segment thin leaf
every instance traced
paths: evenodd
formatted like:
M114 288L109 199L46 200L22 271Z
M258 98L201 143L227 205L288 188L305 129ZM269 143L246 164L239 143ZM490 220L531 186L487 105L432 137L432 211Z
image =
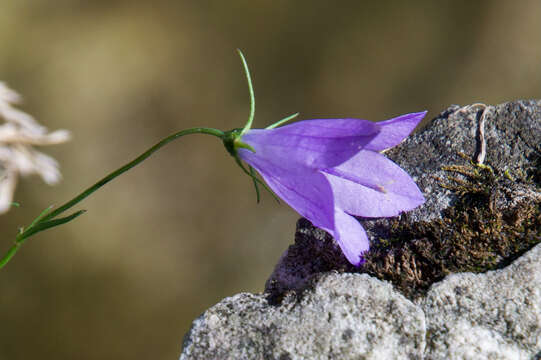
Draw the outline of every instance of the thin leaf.
M261 202L260 201L260 192L259 190L257 181L255 180L256 176L255 169L254 171L253 167L249 166L249 170L252 177L253 183L255 188L256 194L257 203Z
M237 50L240 56L247 80L249 90L250 98L250 113L249 118L247 122L241 132L241 135L245 134L248 130L252 129L251 128L254 117L255 111L255 98L249 69L247 63L243 54L239 48Z
M61 218L46 221L38 223L32 227L27 229L21 236L20 241L25 240L33 235L37 233L66 223L76 218L87 211L85 210L80 210L68 216Z
M277 202L278 203L280 203L280 200L268 186L254 175L253 175L246 169L241 161L237 156L235 160L238 165L246 174L252 178L252 180L256 182L269 192Z
M31 228L40 221L41 221L44 216L55 206L53 205L51 205L48 207L39 214L38 217L35 218L29 226L28 228Z
M295 118L300 114L298 112L287 117L282 119L275 123L265 128L268 129L272 129L281 125Z

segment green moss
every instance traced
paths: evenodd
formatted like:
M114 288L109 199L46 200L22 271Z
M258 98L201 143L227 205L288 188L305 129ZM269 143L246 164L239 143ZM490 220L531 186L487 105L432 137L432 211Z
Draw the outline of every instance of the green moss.
M451 273L460 272L483 272L504 267L525 252L541 241L541 211L539 201L526 196L517 199L513 191L521 185L536 183L539 169L524 176L516 177L506 172L496 171L485 165L480 166L471 163L467 166L451 165L443 168L447 173L446 179L438 179L440 186L450 190L457 195L457 201L443 213L442 218L427 222L421 222L410 224L396 220L392 223L389 237L373 244L364 264L360 271L391 282L407 296L411 298L424 294L431 284Z

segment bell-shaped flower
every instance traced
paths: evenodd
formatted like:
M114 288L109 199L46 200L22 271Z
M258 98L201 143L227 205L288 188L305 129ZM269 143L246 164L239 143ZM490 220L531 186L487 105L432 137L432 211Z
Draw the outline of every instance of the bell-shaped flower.
M249 71L243 54L239 51L247 79L250 96L250 115L244 127L224 132L218 129L201 127L185 129L166 137L133 160L112 172L64 204L54 209L46 208L27 228L21 228L12 247L0 261L0 270L11 259L26 239L40 232L67 223L85 212L81 209L65 217L64 213L110 181L142 162L162 147L174 140L190 134L205 134L218 137L243 171L253 179L259 199L258 183L277 195L308 220L333 235L348 260L358 267L363 261L363 254L370 248L366 232L355 217L390 217L415 208L424 202L424 197L412 179L398 166L381 154L382 151L398 144L413 131L426 112L414 113L377 123L356 119L332 119L303 121L279 127L299 114L294 114L264 129L251 129L255 108L255 99ZM0 125L0 214L9 208L18 175L37 173L48 183L57 182L60 176L55 160L37 151L32 146L60 143L69 139L69 132L62 130L50 133L29 115L11 106L20 100L19 95L0 82L0 117L7 122ZM255 171L259 172L267 184L257 177ZM242 161L250 166L248 171Z
M378 122L356 119L331 119L302 121L276 128L248 130L238 138L236 152L241 159L258 171L271 189L301 215L311 221L313 225L325 230L333 236L350 262L358 267L363 261L363 253L369 249L369 242L366 232L355 217L392 217L421 205L425 201L422 193L408 174L380 152L398 144L411 133L427 112L420 112L400 116L386 121Z

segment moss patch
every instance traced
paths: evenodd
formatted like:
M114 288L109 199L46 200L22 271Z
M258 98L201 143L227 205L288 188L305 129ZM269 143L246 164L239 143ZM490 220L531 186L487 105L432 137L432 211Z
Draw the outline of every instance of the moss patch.
M488 166L470 165L465 166L450 166L444 167L448 174L447 179L437 179L440 185L454 192L457 196L457 202L444 212L442 218L429 222L420 222L409 224L405 221L394 220L389 230L389 236L373 243L370 251L366 256L366 262L357 272L368 273L380 279L392 282L402 293L411 298L423 295L432 283L440 280L448 274L458 272L483 272L504 267L525 252L541 241L541 212L539 198L527 193L539 185L538 180L539 169L525 177L494 170Z

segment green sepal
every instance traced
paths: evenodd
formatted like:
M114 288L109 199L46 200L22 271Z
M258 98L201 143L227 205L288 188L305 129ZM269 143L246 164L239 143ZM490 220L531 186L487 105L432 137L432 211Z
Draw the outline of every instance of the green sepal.
M260 193L256 179L256 174L254 168L251 166L249 166L249 169L252 179L255 189L256 193L256 202L259 203L260 201Z
M230 155L237 158L237 148L244 148L249 150L255 153L255 149L247 143L242 142L241 137L242 129L235 129L225 132L222 138L224 146Z
M272 129L281 125L295 118L300 114L298 112L287 117L282 119L275 123L265 128L266 129Z
M250 100L250 114L247 122L244 127L241 131L241 135L245 134L249 130L251 129L252 123L254 118L255 110L255 98L249 69L247 63L243 54L239 48L237 50L241 59L247 80L249 90Z
M260 185L271 194L278 203L280 203L279 199L269 187L262 181L256 176L246 169L239 157L234 156L235 160L238 165L243 171L245 173L252 178L253 181L258 183Z

